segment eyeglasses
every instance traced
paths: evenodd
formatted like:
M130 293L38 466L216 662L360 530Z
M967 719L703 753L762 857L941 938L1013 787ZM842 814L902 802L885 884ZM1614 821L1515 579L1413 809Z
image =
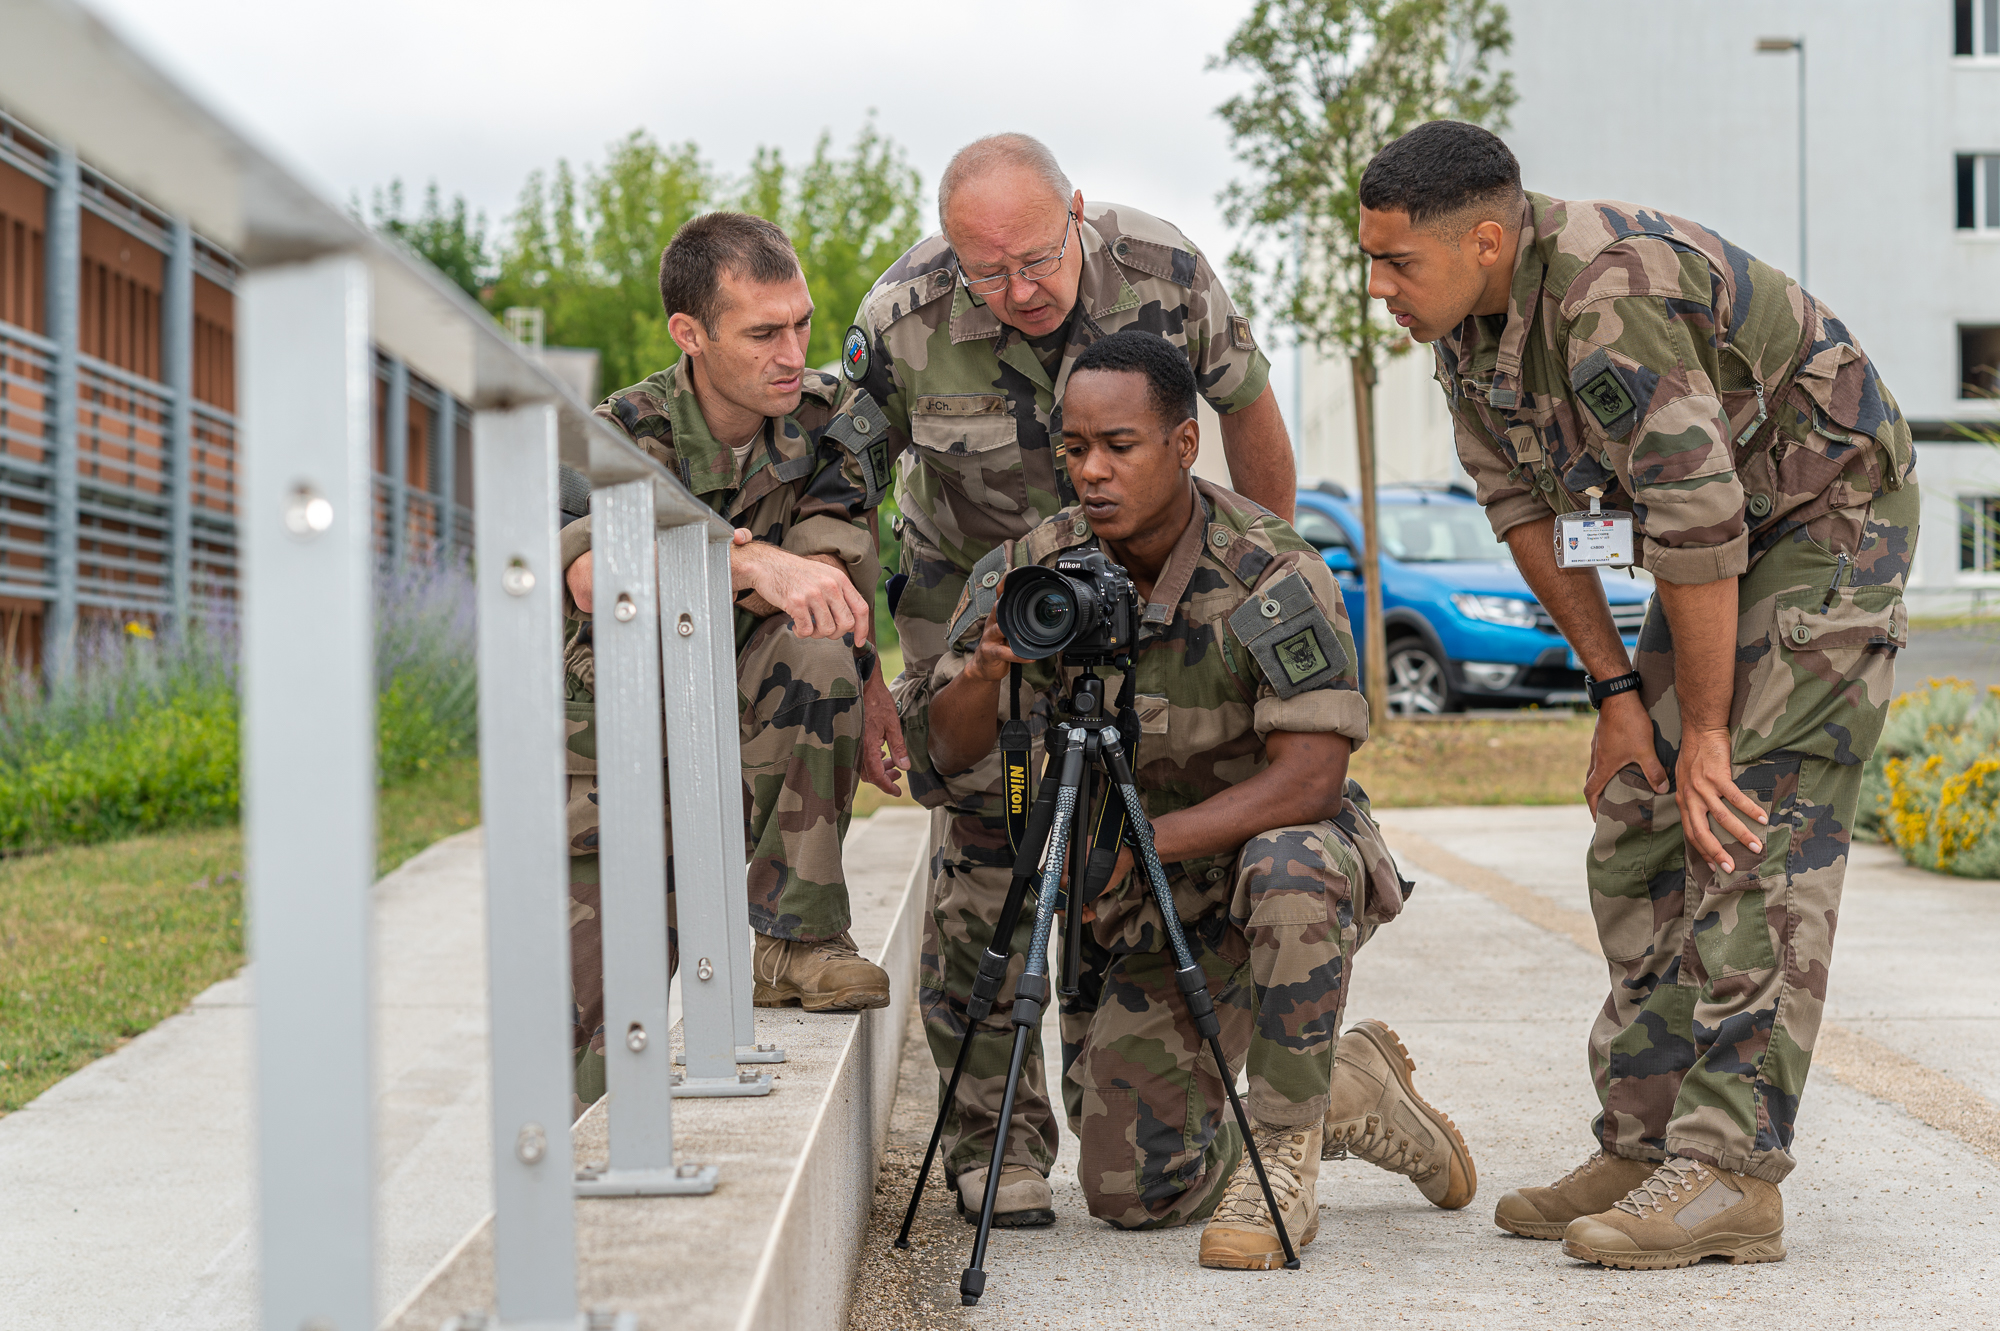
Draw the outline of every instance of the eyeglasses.
M1006 288L1016 276L1031 282L1039 282L1052 276L1059 268L1065 257L1071 222L1076 220L1073 213L1066 212L1064 232L1057 254L1025 265L1012 273L997 274L975 279L968 277L960 266L958 270L960 278L970 292L983 296L994 294Z

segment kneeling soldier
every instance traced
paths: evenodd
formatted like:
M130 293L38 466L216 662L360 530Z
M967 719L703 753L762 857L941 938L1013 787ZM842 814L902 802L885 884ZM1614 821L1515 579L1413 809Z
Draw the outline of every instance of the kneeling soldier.
M730 560L738 607L735 624L756 1003L845 1011L884 1006L889 997L887 973L859 956L852 941L841 850L859 774L893 795L903 758L900 727L872 647L872 592L880 572L871 515L883 492L888 460L867 447L885 436L886 419L869 396L805 366L813 303L790 242L777 226L746 214L712 213L683 225L661 257L661 291L670 334L685 353L676 365L607 398L596 410L738 529ZM577 1093L586 1103L602 1093L603 1016L592 661L590 520L586 515L562 531L570 627L566 660L569 742L573 984L576 1002ZM669 836L670 921L674 886Z
M1010 666L1024 664L1024 686L1038 696L1068 685L1079 671L1016 658L991 616L1004 571L1094 546L1128 570L1144 607L1134 654L1140 729L1134 772L1192 945L1214 994L1233 1075L1247 1060L1253 1130L1289 1233L1301 1246L1316 1236L1318 1162L1342 1148L1413 1180L1432 1204L1457 1209L1474 1196L1474 1163L1453 1124L1414 1093L1406 1050L1386 1025L1364 1020L1337 1041L1355 951L1401 908L1407 891L1346 765L1368 730L1343 603L1323 562L1287 523L1237 494L1191 477L1199 443L1195 379L1184 354L1156 335L1129 329L1095 342L1078 357L1062 404L1063 448L1081 502L980 561L929 684L928 758L941 775L970 769L992 750ZM1171 1227L1206 1218L1199 1259L1204 1266L1265 1270L1282 1262L1281 1248L1212 1063L1186 1012L1156 904L1124 847L1103 893L1088 906L1080 994L1063 1005L1065 1107L1081 1143L1080 1179L1092 1213L1121 1228Z

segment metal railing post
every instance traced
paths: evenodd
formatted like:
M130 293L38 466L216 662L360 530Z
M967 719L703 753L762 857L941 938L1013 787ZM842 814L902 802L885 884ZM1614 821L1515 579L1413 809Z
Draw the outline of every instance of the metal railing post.
M476 532L481 784L487 880L495 1214L495 1269L498 1310L505 1325L571 1326L577 1313L572 1185L569 936L559 560L555 522L557 430L555 407L542 405L475 414L473 462L483 506Z
M240 296L243 491L237 519L243 545L243 820L255 993L262 1326L269 1331L373 1331L374 1159L372 1123L370 887L374 878L376 777L369 459L372 373L369 275L360 261L338 255L305 264L261 270L244 281Z
M734 605L730 594L728 534L710 523L662 530L658 544L668 755L677 877L686 1075L677 1095L767 1094L771 1076L737 1071L738 1044L747 1042L740 1034L735 1008L739 982L747 1004L751 959L747 910L740 745L735 697Z
M384 465L390 479L387 554L390 567L400 571L406 564L408 540L408 442L409 372L407 364L399 358L391 358L389 364L384 420Z
M50 508L49 557L52 591L42 644L44 671L56 679L67 679L75 669L79 579L78 538L79 531L78 482L81 237L81 167L74 151L58 146L51 162L54 183L48 194L45 239L46 333L55 346L46 387L49 419Z
M456 548L455 517L455 498L457 478L456 440L457 426L457 402L449 390L441 388L436 420L438 461L436 519L438 529L437 546L439 558L447 565L451 564Z
M662 692L653 482L638 480L598 490L592 495L594 705L600 817L600 878L610 1153L608 1170L578 1174L577 1192L593 1196L712 1192L716 1168L674 1164L672 1133L673 1070L668 1037L668 934L664 765L661 737Z
M193 302L193 232L186 218L175 217L170 224L169 247L165 262L161 308L161 378L171 394L166 444L169 487L168 575L171 619L177 631L186 632L192 601L193 392L192 377L194 319Z

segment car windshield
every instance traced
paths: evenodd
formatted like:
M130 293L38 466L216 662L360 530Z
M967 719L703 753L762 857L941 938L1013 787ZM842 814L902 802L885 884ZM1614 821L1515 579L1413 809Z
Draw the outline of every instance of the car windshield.
M1473 504L1385 504L1380 510L1380 540L1384 552L1404 563L1451 562L1511 562L1511 553L1504 543L1497 541L1481 509Z

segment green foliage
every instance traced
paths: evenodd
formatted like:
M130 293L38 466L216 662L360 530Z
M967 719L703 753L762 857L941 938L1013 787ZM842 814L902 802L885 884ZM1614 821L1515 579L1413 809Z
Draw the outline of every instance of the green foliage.
M568 162L559 160L552 175L533 172L525 185L500 256L498 276L486 303L496 313L517 305L543 309L547 344L593 348L600 352L602 383L620 387L638 381L679 356L665 331L658 290L658 258L677 227L712 206L718 183L691 142L663 147L641 130L611 144L602 168L585 167L580 181Z
M68 844L86 844L169 828L210 825L234 819L241 794L235 630L227 622L202 622L186 633L163 641L110 630L87 646L73 682L45 690L35 678L14 674L0 681L0 856ZM421 570L383 583L378 599L377 626L379 776L384 785L400 781L472 752L477 738L471 579L461 570Z
M405 217L403 183L397 178L385 188L373 191L370 224L375 230L401 241L477 300L492 274L484 213L469 219L467 202L462 195L455 195L448 210L442 203L440 189L435 179L428 184L423 209L415 219Z
M2000 689L1981 690L1961 679L1943 679L1898 697L1891 705L1881 741L1864 774L1856 831L1888 839L1909 863L1917 867L1971 877L2000 877Z
M1511 46L1506 9L1492 0L1258 0L1212 66L1238 66L1254 75L1254 86L1218 108L1249 178L1232 184L1221 197L1229 223L1247 229L1251 242L1230 257L1237 302L1267 312L1324 350L1341 350L1367 361L1382 338L1371 317L1365 257L1360 248L1358 186L1373 154L1420 122L1443 117L1500 127L1516 97L1509 72L1493 72L1493 61Z
M841 335L876 275L920 235L920 179L898 147L868 122L847 155L835 153L830 134L822 133L808 164L789 168L776 148L758 148L743 179L731 183L713 172L692 142L662 147L641 130L611 145L602 168L585 166L580 177L565 160L550 174L532 173L511 220L487 303L496 313L514 305L542 308L548 344L597 349L605 385L629 385L678 360L658 294L659 255L681 223L715 208L734 208L770 218L784 227L798 249L817 311L809 357L816 366L837 362Z

